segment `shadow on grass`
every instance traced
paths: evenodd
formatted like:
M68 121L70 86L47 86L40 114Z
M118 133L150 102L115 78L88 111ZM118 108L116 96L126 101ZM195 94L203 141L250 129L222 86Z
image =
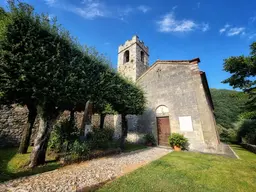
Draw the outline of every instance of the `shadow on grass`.
M146 149L148 147L146 146L141 144L131 143L125 143L124 151L122 152L129 152L138 150L142 149Z
M30 148L28 153L24 154L17 154L17 148L8 148L4 149L0 149L0 182L2 182L17 178L19 177L28 176L32 175L49 171L51 171L60 167L60 165L57 161L50 158L46 163L45 165L39 166L33 169L30 169L26 167L28 165L29 161L31 148Z

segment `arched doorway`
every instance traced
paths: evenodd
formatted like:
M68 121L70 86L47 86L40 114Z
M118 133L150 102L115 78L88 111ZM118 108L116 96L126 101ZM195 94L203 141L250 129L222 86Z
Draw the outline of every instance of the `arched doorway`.
M166 106L162 105L160 105L156 110L157 125L158 141L158 145L169 146L168 139L168 138L170 135L170 129L169 114L169 110Z

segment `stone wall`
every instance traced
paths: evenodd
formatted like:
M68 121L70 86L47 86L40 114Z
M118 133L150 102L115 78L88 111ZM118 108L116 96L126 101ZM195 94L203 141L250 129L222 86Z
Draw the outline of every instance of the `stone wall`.
M131 40L126 41L124 45L120 45L118 51L118 72L124 76L134 81L148 69L149 50L147 46L145 46L143 42L139 40L138 36L133 36ZM124 63L124 52L128 50L129 52L129 62ZM143 52L143 58L141 58L141 52Z
M147 109L142 116L139 117L138 124L138 132L146 132L151 131L157 139L156 111L157 107L162 105L167 107L169 110L170 129L171 133L176 132L180 133L189 139L190 147L191 150L195 150L207 152L213 152L217 150L219 142L215 126L214 118L212 110L207 101L207 96L204 89L198 66L198 64L184 61L171 62L167 61L160 61L150 68L148 72L138 79L137 83L141 86L145 93L147 100ZM181 131L180 128L179 118L184 116L191 116L193 131Z
M22 136L22 132L26 126L28 111L26 107L24 107L16 105L12 105L11 107L4 106L0 106L0 147L18 147ZM76 126L80 129L83 116L83 112L76 112L75 114L76 122ZM39 122L37 118L32 132L31 143L33 143L35 137L36 131L39 125ZM58 121L60 121L64 119L69 117L69 111L65 111L60 117Z
M15 105L12 105L12 107L2 106L0 106L0 147L10 147L17 146L19 145L22 134L22 132L26 125L28 112L27 108ZM32 138L34 138L35 134L35 129L34 127L32 134ZM36 128L38 125L38 121L36 121L35 126Z

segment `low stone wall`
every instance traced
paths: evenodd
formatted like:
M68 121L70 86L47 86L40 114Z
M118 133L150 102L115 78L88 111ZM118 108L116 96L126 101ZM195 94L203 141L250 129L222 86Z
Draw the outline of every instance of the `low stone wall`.
M239 145L243 146L242 147L256 154L256 145L248 144L243 143Z
M14 147L19 146L23 131L26 126L27 122L27 118L28 112L27 108L17 105L12 105L11 107L5 106L0 106L0 148L7 147ZM121 134L121 115L107 115L105 118L104 126L116 129L114 134L116 139L120 138ZM134 127L133 120L130 116L127 117L128 121L129 127L127 138L127 141L135 143L139 143L143 142L143 138L144 134L138 133ZM76 112L75 114L76 126L80 129L83 117L83 112ZM99 126L100 122L100 116L96 114L92 116L91 121L93 126ZM31 143L33 143L35 137L36 131L39 125L39 121L37 118L32 132ZM60 117L58 121L65 120L63 119L69 118L70 112L65 110Z
M133 143L144 143L144 138L145 134L133 132L128 133L130 132L128 132L127 136L126 141Z
M17 105L13 105L9 107L4 105L0 106L0 148L9 147L18 147L22 136L22 133L27 123L27 119L28 111L26 107L24 107ZM81 124L83 116L83 112L79 113L78 111L76 114L75 112L76 123L77 127L81 128ZM32 144L36 135L36 129L37 129L39 125L39 121L37 118L32 132L31 142ZM65 111L58 120L62 120L69 117L69 111Z
M28 111L26 107L24 107L16 105L13 105L9 107L7 106L0 106L0 147L12 147L17 146L19 145L22 134L22 132L26 125L27 119ZM32 138L34 138L35 134L35 127L32 132ZM36 127L38 126L38 121L36 121L35 126Z

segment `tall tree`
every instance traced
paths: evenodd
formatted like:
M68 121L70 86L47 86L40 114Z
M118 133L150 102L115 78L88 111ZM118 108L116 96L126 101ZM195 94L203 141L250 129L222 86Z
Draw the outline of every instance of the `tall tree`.
M17 66L6 65L1 62L0 65L0 69L1 73L0 77L0 88L1 96L0 100L1 104L5 104L9 105L13 103L18 103L27 106L29 112L27 122L27 124L24 129L23 132L19 149L18 151L21 153L26 153L29 145L32 129L35 121L36 115L36 106L34 103L34 99L30 97L31 95L31 90L29 89L21 91L15 88L20 86L17 80L14 85L14 83L10 83L7 79L7 75L4 71L8 71L8 73L13 73L13 77L14 76L21 79L25 76L19 76L19 72ZM1 28L0 33L0 51L4 56L8 50L3 50L4 43L6 36L6 31L10 25L14 22L13 18L17 17L16 13L17 13L14 9L15 6L13 1L10 1L9 5L10 5L11 12L5 12L2 8L0 11L0 24ZM33 8L26 4L18 4L20 5L16 8L25 13L25 11L28 15L33 12ZM34 59L27 54L26 55L26 61L29 62ZM20 35L26 35L21 33L24 31L20 31Z
M244 92L248 93L250 97L250 101L247 104L247 108L250 113L254 114L251 118L256 118L256 112L255 114L256 109L256 82L255 78L256 74L256 42L255 42L250 45L251 52L249 56L235 56L228 58L224 60L224 70L230 73L231 73L231 77L230 77L223 81L223 83L227 83L234 88L239 88L243 90Z
M72 39L68 33L61 29L55 24L51 25L47 17L41 16L34 14L32 7L21 2L16 6L13 2L10 6L10 15L12 22L8 24L5 36L1 42L1 53L0 58L1 64L0 68L1 72L1 76L0 80L1 84L1 91L5 96L13 95L12 101L25 104L28 101L33 101L33 106L35 106L40 120L40 124L34 146L31 156L31 167L44 163L47 144L53 125L60 113L73 103L85 102L83 95L87 94L88 85L92 85L93 75L89 72L93 67L88 63L89 59L79 48Z

